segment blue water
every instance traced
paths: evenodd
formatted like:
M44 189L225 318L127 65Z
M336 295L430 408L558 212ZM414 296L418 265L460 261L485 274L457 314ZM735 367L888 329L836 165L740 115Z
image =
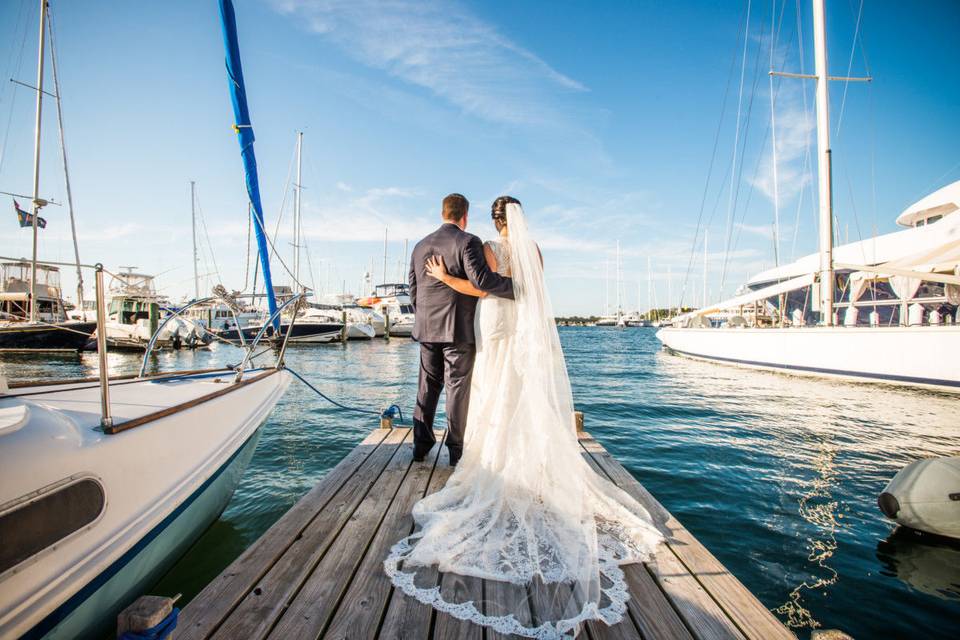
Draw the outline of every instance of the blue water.
M778 375L692 361L662 353L651 329L561 328L577 406L586 413L586 427L621 462L768 607L805 639L813 628L838 628L857 638L960 638L960 547L899 532L878 511L875 497L901 466L920 457L960 454L955 396L902 389ZM265 426L257 452L230 505L219 520L152 592L193 596L329 470L375 426L375 417L337 411L295 381ZM408 412L416 392L417 345L404 339L290 348L287 363L336 398L376 408L397 402ZM59 359L9 356L0 361L0 374L18 378L94 374L96 359L86 355ZM162 354L151 365L157 369L196 368L238 360L238 352L230 347L196 353ZM130 355L111 354L112 371L133 372L140 362Z

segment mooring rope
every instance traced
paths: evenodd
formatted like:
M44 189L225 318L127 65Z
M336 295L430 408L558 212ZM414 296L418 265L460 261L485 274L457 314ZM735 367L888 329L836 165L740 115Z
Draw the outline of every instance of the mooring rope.
M315 393L335 406L344 410L367 414L376 415L382 418L388 418L393 419L395 416L398 423L403 423L402 409L397 405L393 404L381 411L355 407L343 404L333 399L318 389L301 375L290 368L285 369L302 382Z

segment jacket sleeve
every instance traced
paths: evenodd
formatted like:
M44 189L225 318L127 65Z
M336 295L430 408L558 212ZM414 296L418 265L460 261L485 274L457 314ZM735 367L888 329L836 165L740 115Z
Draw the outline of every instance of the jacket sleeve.
M408 277L409 291L410 302L416 312L417 294L417 282L415 262L415 251L411 258L411 259Z
M502 276L490 269L485 259L480 238L471 235L463 251L463 267L468 280L478 289L501 298L514 299L513 283L511 278Z

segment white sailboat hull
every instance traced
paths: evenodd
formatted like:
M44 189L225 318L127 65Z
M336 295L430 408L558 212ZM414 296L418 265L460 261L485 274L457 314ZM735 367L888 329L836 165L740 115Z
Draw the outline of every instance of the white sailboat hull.
M12 389L10 395L0 395L0 408L25 416L0 431L0 502L6 512L22 503L39 487L52 487L68 478L94 478L103 488L106 503L97 520L0 575L0 637L72 638L99 637L114 624L116 613L153 584L219 515L228 502L256 446L260 428L291 380L282 370L254 379L256 372L248 373L249 382L234 389L232 372L111 382L111 399L116 424L145 417L167 407L184 407L118 434L106 435L99 428L99 390L95 382Z
M657 337L668 350L681 355L715 362L784 373L841 378L863 382L874 382L914 386L960 392L960 326L878 327L746 328L663 328L657 332Z

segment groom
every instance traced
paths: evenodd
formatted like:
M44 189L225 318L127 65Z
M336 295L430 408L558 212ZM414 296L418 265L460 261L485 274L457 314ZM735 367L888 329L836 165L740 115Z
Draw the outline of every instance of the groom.
M444 198L442 205L443 224L437 230L420 241L413 250L409 274L410 296L415 312L413 338L420 343L421 354L417 402L413 416L414 432L414 459L421 462L436 442L433 427L434 419L441 389L447 388L446 410L448 425L446 438L451 465L455 466L461 457L468 409L472 371L476 352L474 329L474 318L478 298L461 294L426 273L425 262L433 256L440 256L451 275L469 280L477 289L499 297L513 298L513 281L490 270L485 259L480 238L466 232L469 203L463 195L455 193Z

